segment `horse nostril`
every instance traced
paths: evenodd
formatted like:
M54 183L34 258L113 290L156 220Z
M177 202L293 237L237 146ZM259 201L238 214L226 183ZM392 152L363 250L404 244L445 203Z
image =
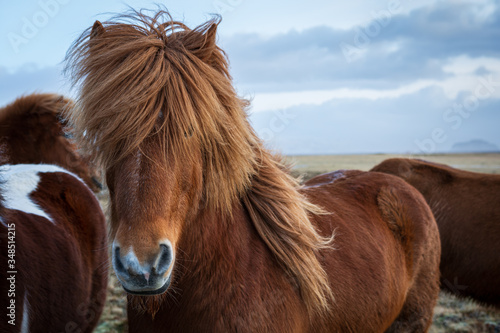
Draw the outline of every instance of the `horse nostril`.
M122 272L126 270L122 262L120 254L120 247L116 246L114 250L114 259L115 269L118 271L122 271Z
M161 243L160 248L160 252L156 263L152 268L153 272L159 275L163 275L169 268L172 262L172 251L170 246Z

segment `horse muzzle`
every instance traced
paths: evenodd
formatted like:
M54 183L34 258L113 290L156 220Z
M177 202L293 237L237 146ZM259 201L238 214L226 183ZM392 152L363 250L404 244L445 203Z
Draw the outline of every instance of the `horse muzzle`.
M125 291L134 295L156 295L164 293L168 288L170 284L174 255L172 248L168 241L160 244L158 252L153 255L150 259L141 264L131 247L125 255L122 255L122 250L118 244L114 243L113 248L112 261L115 272Z

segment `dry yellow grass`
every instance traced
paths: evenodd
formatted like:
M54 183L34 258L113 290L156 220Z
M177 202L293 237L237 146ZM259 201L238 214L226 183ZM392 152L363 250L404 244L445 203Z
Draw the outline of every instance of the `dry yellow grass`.
M340 169L351 169L368 170L385 159L395 157L417 158L450 165L459 168L475 172L492 173L500 174L500 154L467 154L411 156L407 155L339 155L317 156L289 156L288 160L295 165L293 171L295 175L301 175L305 178L309 178L315 175ZM500 310L482 306L470 300L459 299L446 293L441 293L440 297L434 311L434 320L430 333L500 333ZM99 333L119 333L127 331L126 314L126 296L115 276L111 270L107 302L99 324L95 331ZM104 207L107 203L107 197L103 194L100 199Z
M366 171L386 159L397 157L422 159L438 163L446 164L456 168L477 172L499 174L500 172L500 154L450 154L428 155L399 155L377 154L371 155L310 155L288 156L287 159L294 165L293 169L296 173L307 174L318 174L341 169L357 169Z

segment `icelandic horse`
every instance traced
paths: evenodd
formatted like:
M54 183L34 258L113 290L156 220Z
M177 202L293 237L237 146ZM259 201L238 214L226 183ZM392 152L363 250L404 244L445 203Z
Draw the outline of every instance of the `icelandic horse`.
M439 228L442 250L440 267L442 288L458 296L468 296L480 302L500 308L500 175L478 173L461 170L442 164L413 159L394 158L386 160L374 167L372 171L382 172L398 176L421 192L431 208Z
M144 12L133 12L103 24L98 21L75 41L66 57L66 73L78 89L79 96L68 115L77 143L103 168L110 195L112 258L115 273L128 295L128 319L130 332L423 332L431 325L433 308L439 292L439 267L440 247L437 227L428 205L418 192L396 177L376 173L349 171L315 177L302 188L290 175L281 158L267 150L251 128L245 110L248 103L238 97L233 87L225 54L216 44L217 20L212 20L192 30L182 23L173 21L166 11L149 16Z
M67 104L68 100L56 95L42 94L22 97L7 107L0 109L0 219L0 292L2 296L0 302L4 314L0 323L0 332L92 332L101 314L106 296L108 259L107 255L107 230L103 213L97 200L91 190L76 174L85 175L90 185L94 184L85 161L80 159L64 136L61 123L56 116ZM68 168L63 168L54 164L59 164Z

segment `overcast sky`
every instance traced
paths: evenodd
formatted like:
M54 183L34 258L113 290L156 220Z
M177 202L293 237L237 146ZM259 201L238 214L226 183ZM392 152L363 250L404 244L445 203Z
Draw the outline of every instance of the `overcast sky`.
M407 153L448 151L457 143L473 140L483 140L500 147L500 1L474 0L467 1L407 0L372 1L364 0L336 1L327 0L297 1L227 0L159 1L170 10L173 17L195 27L217 12L223 18L219 31L219 44L227 51L236 87L240 94L252 99L251 120L257 131L269 146L291 154L394 152ZM2 3L0 14L0 105L5 105L20 95L35 91L68 93L68 85L60 73L65 52L77 36L97 19L106 20L113 13L125 11L128 5L134 8L155 8L154 1L30 0Z

